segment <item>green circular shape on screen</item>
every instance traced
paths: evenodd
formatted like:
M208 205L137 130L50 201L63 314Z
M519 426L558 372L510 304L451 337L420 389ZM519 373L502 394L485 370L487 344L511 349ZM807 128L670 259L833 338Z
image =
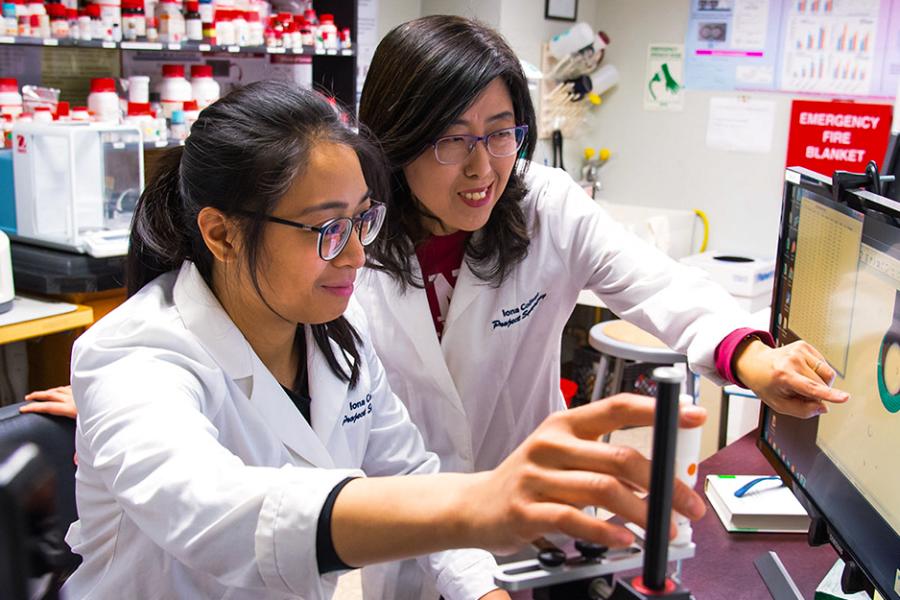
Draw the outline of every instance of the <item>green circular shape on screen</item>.
M899 343L896 339L888 340L889 333L883 340L878 360L877 371L877 378L879 394L882 402L885 407L889 412L894 413L900 412L900 394L894 394L889 390L884 378L884 359L890 347Z

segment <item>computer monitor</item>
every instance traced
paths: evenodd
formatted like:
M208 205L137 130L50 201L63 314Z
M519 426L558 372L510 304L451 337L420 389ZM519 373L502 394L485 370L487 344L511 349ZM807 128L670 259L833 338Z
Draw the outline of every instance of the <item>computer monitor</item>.
M837 201L831 179L804 169L792 168L786 170L771 329L779 347L802 339L819 350L837 374L833 386L851 393L851 401L842 405L831 404L827 414L805 420L777 414L767 408L762 410L758 446L813 518L815 527L825 525L833 545L844 560L856 564L884 598L900 599L900 349L900 204L865 191L842 193Z

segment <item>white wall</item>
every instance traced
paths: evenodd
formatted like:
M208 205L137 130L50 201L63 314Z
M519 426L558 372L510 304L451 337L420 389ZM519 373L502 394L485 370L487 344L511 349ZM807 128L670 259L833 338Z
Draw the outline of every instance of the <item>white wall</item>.
M706 211L712 222L710 248L774 255L781 202L781 193L791 98L784 94L754 94L753 98L769 98L776 102L775 130L771 152L767 154L716 151L706 147L705 140L710 97L735 95L729 93L687 90L683 112L646 112L642 106L647 47L651 43L684 43L689 15L689 0L604 0L597 3L593 26L608 32L612 40L603 63L616 64L621 74L620 84L604 97L604 101L587 124L583 144L609 147L615 158L603 169L604 198L614 201L674 208L699 208ZM571 143L566 164L577 164L579 157Z
M380 0L378 7L378 34L379 40L385 36L391 29L400 24L407 21L421 16L421 0Z
M422 15L447 14L453 14L477 19L482 22L495 28L502 29L502 25L500 21L501 0L422 0Z

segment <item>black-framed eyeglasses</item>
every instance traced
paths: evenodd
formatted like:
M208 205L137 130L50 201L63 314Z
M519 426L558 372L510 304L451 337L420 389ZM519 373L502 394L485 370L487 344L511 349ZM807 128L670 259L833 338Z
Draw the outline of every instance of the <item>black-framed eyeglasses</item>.
M319 257L323 260L328 261L332 260L340 254L349 242L350 236L354 228L358 229L360 242L366 247L375 240L384 222L386 211L386 205L373 201L371 207L355 217L340 217L331 219L319 226L308 225L266 214L249 211L237 211L247 216L260 217L267 221L293 227L318 234L317 249Z
M518 126L501 129L482 136L463 134L450 135L441 137L433 142L434 153L438 162L442 164L457 164L465 161L479 142L483 142L489 154L494 157L501 158L513 155L521 148L528 130L528 125L518 125Z

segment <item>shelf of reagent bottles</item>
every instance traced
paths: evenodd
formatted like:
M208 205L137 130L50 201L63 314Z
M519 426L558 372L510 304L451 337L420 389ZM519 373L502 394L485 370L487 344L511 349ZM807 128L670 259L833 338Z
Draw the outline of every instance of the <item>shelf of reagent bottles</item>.
M318 56L353 56L353 50L317 49L311 46L305 46L301 49L278 47L259 46L219 45L193 41L187 41L179 43L171 43L136 41L126 41L118 42L93 40L48 39L29 37L0 36L0 44L30 46L79 48L99 48L146 51L174 51L250 53L287 54Z

